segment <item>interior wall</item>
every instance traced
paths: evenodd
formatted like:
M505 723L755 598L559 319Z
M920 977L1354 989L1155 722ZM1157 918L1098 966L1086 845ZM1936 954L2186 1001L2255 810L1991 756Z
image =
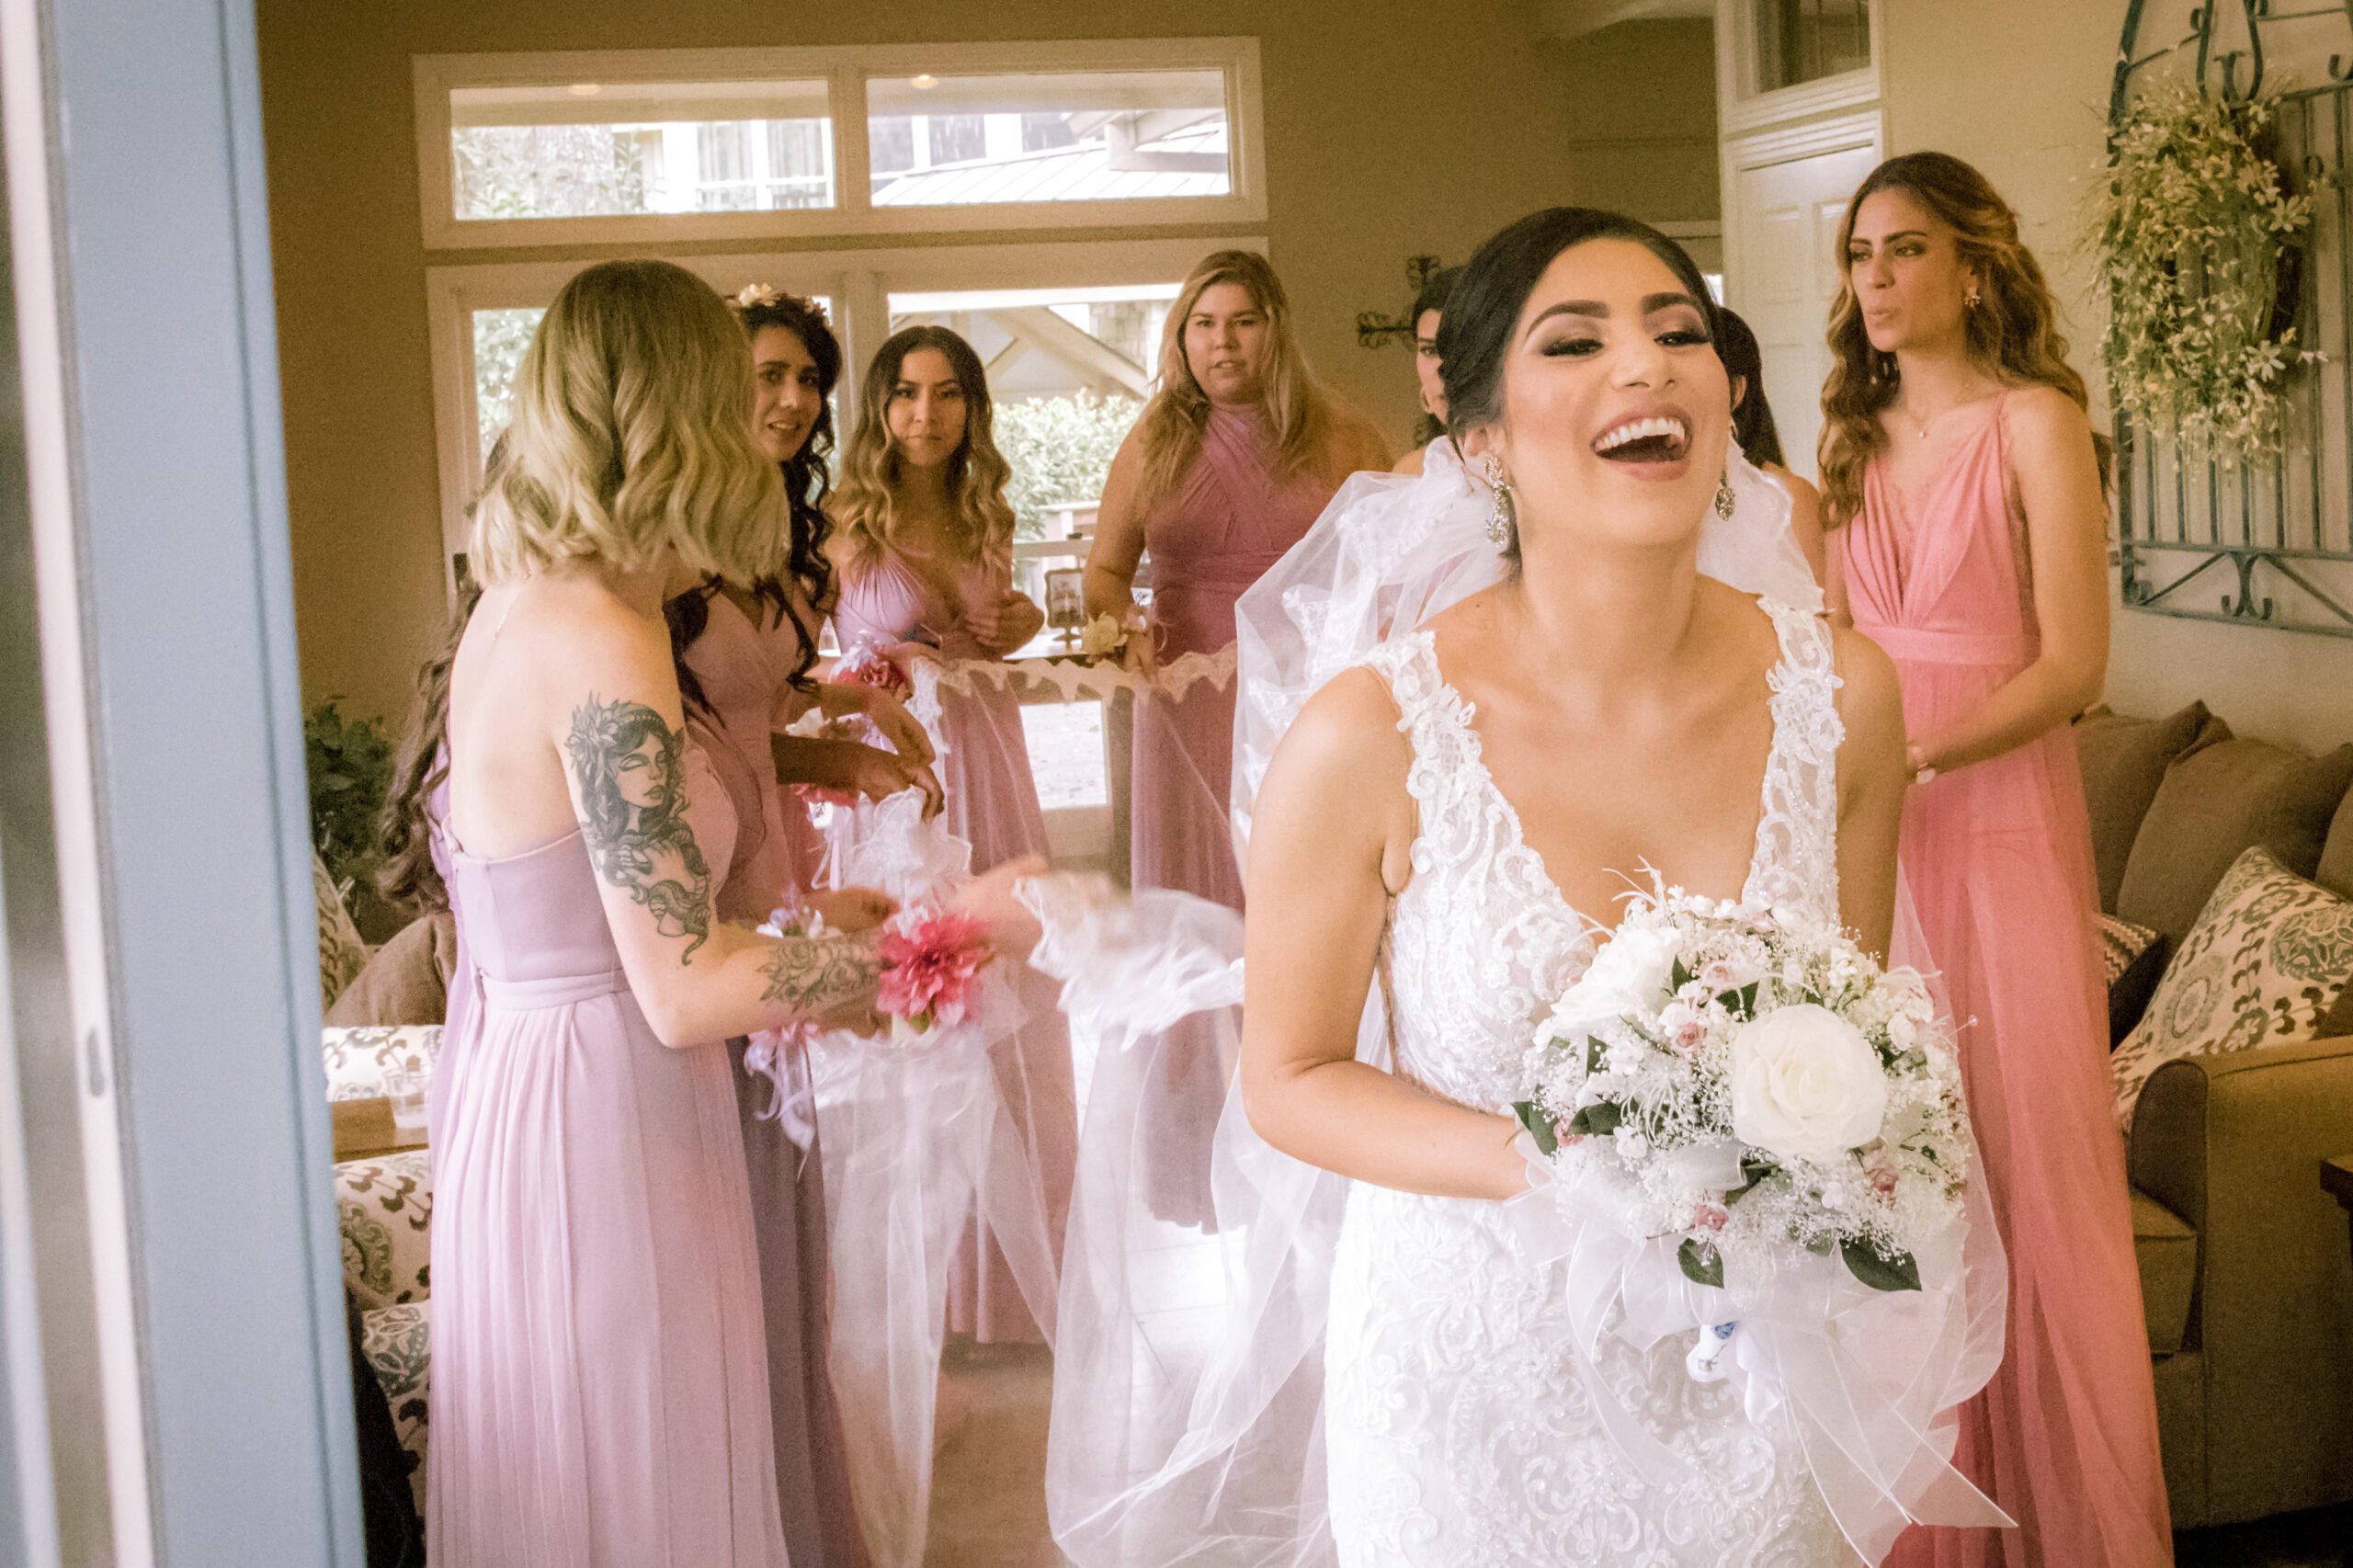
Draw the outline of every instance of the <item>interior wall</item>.
M1890 153L1928 149L1947 151L1979 166L2021 214L2023 236L2045 267L2067 312L2072 360L2093 383L2096 418L2108 419L2097 357L2098 324L2091 257L2078 247L2075 212L2086 180L2102 155L2106 109L2127 0L1980 0L1960 6L1944 0L1881 0L1884 123ZM2353 639L2179 619L2119 608L2111 642L2109 700L2120 710L2159 714L2200 698L2241 733L2309 747L2330 747L2353 738ZM2313 81L2325 62L2272 60L2269 68Z
M1456 0L1438 30L1427 6L1404 0L1332 0L1269 6L1251 0L1196 0L1179 12L1148 0L1097 0L1081 12L1058 0L872 0L868 5L779 7L764 0L676 0L653 8L631 0L413 0L398 6L318 5L314 0L258 0L258 21L302 680L307 700L341 693L357 712L404 713L415 667L438 639L444 611L424 272L432 264L543 259L540 251L425 253L420 233L409 57L427 53L1249 35L1261 39L1269 250L1289 288L1312 361L1402 445L1415 416L1410 359L1401 346L1366 351L1354 338L1358 312L1407 307L1406 258L1420 252L1459 260L1505 221L1564 198L1571 159L1556 49L1540 46L1533 8L1516 0ZM1131 237L1133 230L1067 231L1072 240ZM1027 233L959 236L983 242L1040 238ZM741 249L731 241L678 249Z
M1712 21L1703 17L1626 21L1561 45L1563 116L1571 156L1558 200L1622 211L1653 222L1714 222L1721 214Z

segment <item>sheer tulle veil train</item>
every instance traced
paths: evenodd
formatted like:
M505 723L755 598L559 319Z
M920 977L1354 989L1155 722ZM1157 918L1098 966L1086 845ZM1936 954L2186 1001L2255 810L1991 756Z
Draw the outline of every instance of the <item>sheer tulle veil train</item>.
M1047 930L1034 962L1064 979L1085 1099L1079 1165L1064 1250L1048 1471L1049 1506L1057 1543L1080 1568L1211 1564L1223 1568L1304 1568L1335 1561L1325 1491L1324 1348L1347 1181L1274 1151L1253 1132L1234 1088L1212 1124L1194 1111L1182 1132L1210 1172L1216 1217L1201 1229L1172 1227L1153 1216L1132 1159L1140 1126L1154 1124L1165 1149L1170 1119L1188 1114L1162 1101L1164 1030L1181 1017L1208 1017L1231 1068L1239 1036L1241 922L1230 912L1169 892L1142 892L1131 903L1093 903L1063 885L1035 899ZM1339 492L1311 532L1238 604L1239 692L1232 811L1237 844L1246 847L1256 791L1286 730L1318 687L1509 570L1485 531L1491 492L1440 442L1419 477L1358 474ZM1736 504L1701 532L1699 570L1742 590L1805 609L1822 599L1790 531L1786 494L1733 452L1728 474ZM1989 1224L1973 1226L1968 1264L1936 1336L1937 1389L1916 1396L1942 1411L1982 1384L2000 1358L2002 1270L1998 1242ZM1359 1059L1388 1065L1389 1020L1379 983L1367 999L1357 1040ZM1920 1451L1939 1462L1950 1437L1926 1430ZM1899 920L1897 961L1920 961ZM1933 1478L1912 1481L1915 1502Z

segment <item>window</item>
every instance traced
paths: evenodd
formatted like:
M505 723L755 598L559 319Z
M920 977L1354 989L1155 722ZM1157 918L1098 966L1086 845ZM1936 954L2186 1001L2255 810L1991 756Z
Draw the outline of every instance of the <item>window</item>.
M867 82L870 145L917 141L907 127L928 127L929 160L887 167L877 160L871 176L871 200L877 208L967 205L1034 201L1074 202L1227 196L1233 189L1224 77L1215 70L947 77L926 74Z
M1754 20L1758 92L1774 91L1869 67L1871 62L1869 0L1755 0Z
M826 82L821 81L576 82L449 87L447 92L449 188L457 222L603 218L828 207L834 200Z
M946 324L972 342L987 368L997 407L998 441L1017 469L1011 497L1020 521L1016 552L1022 588L1043 601L1043 572L1084 560L1108 460L1141 408L1155 369L1162 330L1182 278L1200 257L1222 247L1264 248L1263 239L1246 234L1067 244L918 246L894 250L833 250L676 256L727 295L756 282L819 299L842 340L847 365L836 392L836 426L845 438L855 417L858 374L889 333L918 320ZM462 551L484 457L511 416L514 379L547 302L584 259L432 267L427 276L444 540L450 555Z
M1065 226L1107 222L1088 208L1117 203L1123 226L1264 220L1257 47L1254 39L425 56L413 62L426 244L437 248Z

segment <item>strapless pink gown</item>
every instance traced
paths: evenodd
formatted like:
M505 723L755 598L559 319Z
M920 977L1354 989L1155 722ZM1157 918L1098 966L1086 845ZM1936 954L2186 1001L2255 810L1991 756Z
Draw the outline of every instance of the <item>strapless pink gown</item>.
M828 1365L830 1280L820 1130L814 1126L805 1058L796 1052L781 1064L794 1101L782 1116L770 1114L779 1091L767 1077L745 1066L745 1040L728 1042L759 1254L777 1470L783 1520L794 1568L857 1568L865 1559L849 1484L844 1434ZM710 755L743 828L716 901L722 917L756 924L776 907L789 889L805 888L817 861L816 835L799 800L777 781L770 735L803 644L789 615L758 627L725 595L712 595L705 631L685 653L725 742Z
M1259 411L1213 407L1203 432L1201 452L1175 486L1145 517L1144 530L1152 568L1152 616L1162 665L1174 665L1188 655L1230 653L1235 636L1234 602L1310 529L1336 487L1313 474L1277 479L1273 444ZM1134 886L1176 888L1241 910L1245 900L1230 817L1236 686L1230 664L1220 678L1198 680L1176 695L1154 693L1136 702L1131 778L1131 881ZM1212 1217L1206 1133L1217 1121L1230 1069L1208 1028L1186 1021L1166 1033L1134 1131L1148 1206L1160 1219L1184 1225L1204 1224Z
M466 968L451 989L451 1044L438 1066L431 1139L434 1154L432 1433L428 1451L427 1554L438 1568L633 1568L653 1562L788 1568L774 1459L757 1249L729 1056L723 1044L672 1049L656 1040L629 990L582 835L575 832L530 851L487 859L442 842ZM703 746L688 745L688 783L693 829L715 868L728 863L737 824Z
M2143 1568L2173 1561L2153 1386L2121 1149L2110 1117L2106 1008L2093 921L2097 903L2086 808L2073 738L2063 727L2002 756L1943 775L1913 790L1903 824L1900 858L1933 960L1943 971L1961 1034L1963 1077L2011 1274L2006 1361L1963 1414L1956 1463L2020 1523L2017 1531L1911 1529L1889 1562L1941 1568ZM1857 626L1892 655L1901 677L1908 735L1927 737L2018 676L2039 653L2023 522L2011 503L2006 429L1998 403L1910 518L1876 462L1867 475L1863 515L1834 535Z
M975 872L1024 856L1045 856L1047 843L1017 700L1009 690L985 685L974 692L944 692L938 733L934 735L949 828L971 844ZM970 630L970 618L1010 589L1010 564L970 567L960 579L954 599L945 598L903 560L888 551L844 571L835 618L837 636L845 650L866 642L952 662L992 658ZM1073 1062L1066 1027L1056 1006L1057 987L1026 970L1020 983L1032 1021L995 1048L997 1077L1028 1142L1050 1236L1059 1249L1074 1170L1077 1133ZM985 1342L1036 1340L1040 1336L1001 1252L976 1219L968 1232L949 1283L947 1327Z

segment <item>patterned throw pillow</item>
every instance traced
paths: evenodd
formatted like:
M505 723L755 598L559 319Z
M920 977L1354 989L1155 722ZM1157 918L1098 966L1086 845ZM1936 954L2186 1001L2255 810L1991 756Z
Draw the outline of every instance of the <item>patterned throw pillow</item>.
M367 962L370 951L357 927L323 859L313 851L313 889L317 910L320 981L323 1010L330 1006Z
M425 1457L427 1438L429 1303L420 1301L369 1310L362 1313L362 1348L390 1406L395 1433L409 1458L410 1482L419 1518L423 1518L426 1506Z
M2166 944L2163 934L2155 929L2102 913L2097 916L2111 1031L2111 1050L2120 1043L2143 1017L2158 980L2164 971Z
M430 1155L417 1149L372 1159L347 1161L335 1166L346 1287L364 1312L389 1305L422 1301L429 1294Z
M383 1097L387 1094L386 1074L395 1070L431 1072L438 1056L442 1028L437 1024L410 1026L350 1028L329 1027L323 1029L323 1050L329 1101Z
M2312 1039L2353 979L2353 903L2289 872L2258 846L2242 853L2218 885L2168 967L2143 1019L2113 1057L2118 1119L2128 1130L2140 1089L2157 1067L2175 1059L2236 1052L2265 1042Z

